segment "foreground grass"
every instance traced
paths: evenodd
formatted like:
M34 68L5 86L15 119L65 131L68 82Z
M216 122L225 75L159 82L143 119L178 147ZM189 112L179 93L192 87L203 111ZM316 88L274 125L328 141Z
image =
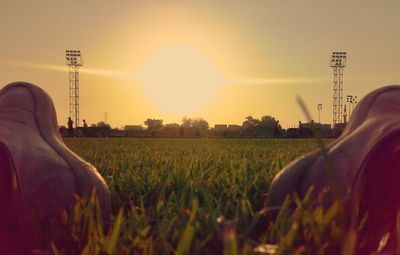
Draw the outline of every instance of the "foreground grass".
M252 210L260 210L264 205L264 199L270 183L276 173L295 158L317 148L313 140L234 139L88 139L84 140L72 139L66 141L69 147L86 160L94 164L105 179L109 186L112 194L113 208L116 213L120 207L138 206L143 205L146 209L155 207L161 203L168 203L168 207L175 206L182 208L190 207L194 195L200 199L200 208L206 207L211 210L218 209L220 213L229 217L233 217L237 211L238 199L249 199Z
M288 233L291 225L288 220L279 222L282 226L273 228L265 222L259 220L266 215L265 202L267 191L275 173L297 157L318 148L315 140L291 139L66 139L67 145L84 159L95 165L107 182L111 191L113 214L110 225L118 225L107 232L94 228L81 229L69 237L69 252L101 253L128 254L230 254L262 253L268 254L268 247L255 248L258 244L276 242ZM77 216L70 222L70 226L84 220L85 216L93 212L95 206L82 205L76 211Z

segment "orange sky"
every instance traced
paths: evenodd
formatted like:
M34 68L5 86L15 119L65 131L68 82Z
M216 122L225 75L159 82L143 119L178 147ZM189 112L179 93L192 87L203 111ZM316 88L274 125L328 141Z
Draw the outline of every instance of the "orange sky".
M142 124L146 118L163 118L165 123L180 122L184 115L191 117L203 117L212 124L223 123L240 124L247 115L258 117L268 114L280 120L284 127L293 126L304 119L295 97L300 94L317 120L317 103L323 103L322 121L330 124L332 120L332 71L327 65L332 51L348 51L348 65L345 69L344 95L351 94L361 96L382 85L399 83L400 57L400 19L398 19L399 1L288 1L133 1L30 1L3 1L0 10L2 33L0 61L0 82L1 86L13 81L22 80L34 83L48 91L55 103L60 124L65 124L68 114L68 74L65 68L64 50L77 48L83 52L84 64L81 74L81 119L85 118L89 124L103 120L105 110L111 126L121 126L127 124Z

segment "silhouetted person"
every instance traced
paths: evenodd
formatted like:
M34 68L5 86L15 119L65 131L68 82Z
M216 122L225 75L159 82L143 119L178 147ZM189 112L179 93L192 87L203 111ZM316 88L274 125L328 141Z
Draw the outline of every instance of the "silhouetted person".
M301 121L299 121L299 129L298 127L299 132L298 136L303 138L303 130Z
M68 117L68 123L67 121L68 131L71 136L73 136L73 122L71 118L72 117Z
M83 120L83 134L86 138L87 134L87 130L88 126L84 118Z

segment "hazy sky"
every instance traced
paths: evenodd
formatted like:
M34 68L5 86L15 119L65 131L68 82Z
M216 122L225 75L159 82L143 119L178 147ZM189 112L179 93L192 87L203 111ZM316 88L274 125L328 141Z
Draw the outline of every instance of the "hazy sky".
M81 71L81 119L85 118L89 124L103 120L105 110L111 125L140 124L147 118L163 118L165 123L180 122L184 115L191 117L203 117L211 124L225 123L240 124L248 114L258 118L267 114L278 118L285 127L294 126L304 118L296 101L296 95L301 95L315 119L318 119L317 104L323 103L322 122L332 123L332 71L328 65L331 51L348 51L348 59L344 77L344 95L351 94L361 97L370 91L383 85L400 83L400 1L378 1L374 0L352 1L261 0L253 1L96 1L92 0L78 1L16 1L2 0L0 4L1 37L0 70L0 86L19 80L35 83L47 91L54 100L60 124L65 124L68 114L68 74L65 68L65 49L80 49L83 55L84 65Z

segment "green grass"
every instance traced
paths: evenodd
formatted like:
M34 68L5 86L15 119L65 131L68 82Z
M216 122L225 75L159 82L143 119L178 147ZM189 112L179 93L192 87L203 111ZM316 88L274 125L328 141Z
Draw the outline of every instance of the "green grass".
M103 222L96 196L79 200L71 213L63 212L59 229L55 229L50 247L43 247L53 254L87 254L222 254L226 255L249 254L303 255L310 254L326 255L335 254L347 255L362 254L400 254L400 212L390 220L395 222L389 232L368 233L368 215L359 215L358 201L350 196L342 197L337 196L329 205L322 195L314 196L312 188L302 199L293 194L278 210L265 204L268 189L275 174L294 159L316 149L320 149L327 140L301 139L66 139L67 145L79 155L96 166L110 188L112 200L112 217Z
M55 230L50 249L53 254L222 254L226 255L249 254L315 254L322 255L339 254L343 255L366 254L400 254L400 212L391 236L386 233L365 235L364 227L369 215L358 215L357 202L348 197L337 197L327 206L322 196L312 196L312 187L309 193L301 199L295 195L288 198L279 211L265 204L269 186L275 174L294 159L322 146L330 140L298 139L66 139L67 145L79 155L96 166L110 188L112 200L112 217L104 222L101 216L98 202L94 196L88 199L81 199L70 214L64 212L61 218L62 227Z
M67 145L74 151L97 168L108 184L111 192L113 213L112 226L121 207L124 211L119 219L122 223L114 233L119 238L114 249L106 248L114 228L110 228L108 235L104 231L87 229L69 236L71 249L75 252L84 250L88 254L97 253L136 254L252 254L256 245L264 243L278 242L290 229L290 224L282 223L282 227L273 229L259 218L265 214L265 200L269 186L275 174L295 158L317 148L316 140L294 139L66 139ZM81 206L81 211L88 210L90 206ZM83 218L69 224L82 223Z

